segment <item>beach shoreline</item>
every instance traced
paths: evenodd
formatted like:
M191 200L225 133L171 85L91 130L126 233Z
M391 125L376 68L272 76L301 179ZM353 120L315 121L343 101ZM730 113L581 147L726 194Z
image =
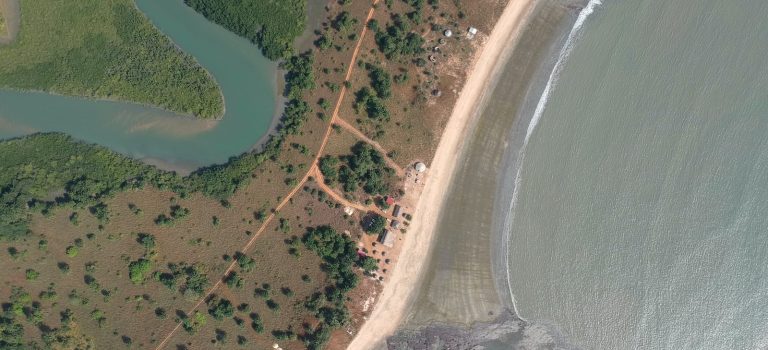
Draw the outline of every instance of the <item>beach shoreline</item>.
M515 45L509 42L516 42L536 6L533 0L512 1L508 3L479 52L475 56L468 69L470 73L456 102L428 172L429 179L419 197L412 224L397 263L374 307L373 311L348 348L353 350L360 349L371 349L383 344L387 337L394 333L405 317L408 307L412 304L427 263L428 251L432 249L437 225L459 157L464 147L467 136L473 129L484 101L504 63Z

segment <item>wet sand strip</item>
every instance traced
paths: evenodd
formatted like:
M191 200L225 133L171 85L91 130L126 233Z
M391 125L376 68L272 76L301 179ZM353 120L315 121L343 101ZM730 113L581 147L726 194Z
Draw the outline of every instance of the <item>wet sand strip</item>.
M525 29L496 79L496 85L486 97L480 119L464 145L447 198L436 227L437 236L430 251L429 261L420 289L405 323L398 334L389 341L391 346L404 349L428 339L436 345L448 339L472 339L472 346L479 344L484 337L462 335L472 324L497 321L500 316L510 326L507 333L500 333L488 340L505 339L504 344L527 342L529 337L522 333L535 327L510 319L509 309L511 298L507 287L505 258L501 241L504 219L508 213L513 189L509 186L516 174L516 163L529 121L543 88L580 7L564 1L549 1L538 5Z

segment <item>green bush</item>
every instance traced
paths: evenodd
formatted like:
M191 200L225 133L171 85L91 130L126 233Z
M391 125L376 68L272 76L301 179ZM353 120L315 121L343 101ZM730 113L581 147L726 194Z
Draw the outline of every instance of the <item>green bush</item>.
M337 15L335 19L331 23L332 27L338 31L342 31L345 32L351 30L354 25L358 23L358 20L352 17L349 12L343 11Z
M37 280L40 274L39 272L33 269L27 269L25 272L25 274L26 280L31 281Z
M388 99L391 95L391 85L392 79L390 74L381 67L376 65L370 64L366 64L366 68L369 72L369 76L371 80L371 85L376 92L378 96L383 99Z
M235 309L230 301L226 299L215 296L208 301L208 313L217 320L221 320L225 318L232 317L234 314Z
M154 235L145 233L139 233L137 238L137 242L143 246L147 251L154 249L154 248L156 244Z
M178 291L187 296L195 298L202 296L206 291L210 283L207 276L203 271L202 267L198 264L178 264L172 263L168 265L170 272L161 272L159 271L154 274L154 279L158 281L167 287L172 290Z
M367 87L362 87L355 95L356 97L354 107L357 113L365 112L368 117L372 119L387 122L389 119L389 112L386 107L386 106L381 98Z
M248 272L252 271L255 267L256 263L254 259L238 251L235 255L238 265L242 271L247 272Z
M141 259L134 261L129 264L129 277L133 284L140 284L144 282L146 275L152 267L152 262L146 259L142 258Z
M182 328L186 331L191 334L196 334L207 322L205 315L197 311L196 311L192 317L184 317L182 321Z
M65 251L66 255L73 258L77 256L79 252L79 249L75 246L68 246Z

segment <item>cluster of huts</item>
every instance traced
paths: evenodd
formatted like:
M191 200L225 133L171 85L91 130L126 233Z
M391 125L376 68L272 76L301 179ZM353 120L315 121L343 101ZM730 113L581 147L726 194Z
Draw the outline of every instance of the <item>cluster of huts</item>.
M378 237L378 241L386 247L392 248L396 239L396 230L400 229L401 223L399 218L402 214L402 207L398 204L396 204L394 198L387 196L386 201L387 205L393 205L392 215L393 219L389 222L389 228L385 229ZM413 165L413 169L418 173L422 173L426 171L427 167L423 162L418 162Z

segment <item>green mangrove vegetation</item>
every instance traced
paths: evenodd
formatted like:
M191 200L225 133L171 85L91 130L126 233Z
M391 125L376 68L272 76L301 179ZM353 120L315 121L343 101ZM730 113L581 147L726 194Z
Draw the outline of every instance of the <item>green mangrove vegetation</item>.
M165 171L119 154L104 147L80 142L66 135L58 133L37 134L0 142L0 204L0 239L15 239L27 234L30 214L34 212L49 213L53 208L62 206L89 207L91 212L101 220L108 220L108 213L100 202L121 191L151 185L161 189L171 190L183 195L193 192L200 192L208 196L225 200L237 190L248 183L254 170L268 159L278 159L285 136L298 134L310 111L308 104L300 98L301 94L315 85L312 70L312 55L308 53L289 59L285 65L287 85L285 94L291 97L283 113L278 131L272 135L260 152L251 151L233 157L226 163L202 168L183 178L172 172ZM168 220L160 218L157 224L166 224Z
M253 42L261 49L265 56L273 60L290 57L292 50L293 41L304 31L306 16L305 12L306 0L287 0L275 1L253 0L184 0L186 4L210 20Z
M136 8L132 0L72 1L38 0L22 0L21 5L21 33L16 41L0 50L0 87L27 90L37 90L68 95L128 101L158 106L176 112L209 118L222 116L224 108L223 98L214 80L191 56L182 52L166 37L157 30Z

